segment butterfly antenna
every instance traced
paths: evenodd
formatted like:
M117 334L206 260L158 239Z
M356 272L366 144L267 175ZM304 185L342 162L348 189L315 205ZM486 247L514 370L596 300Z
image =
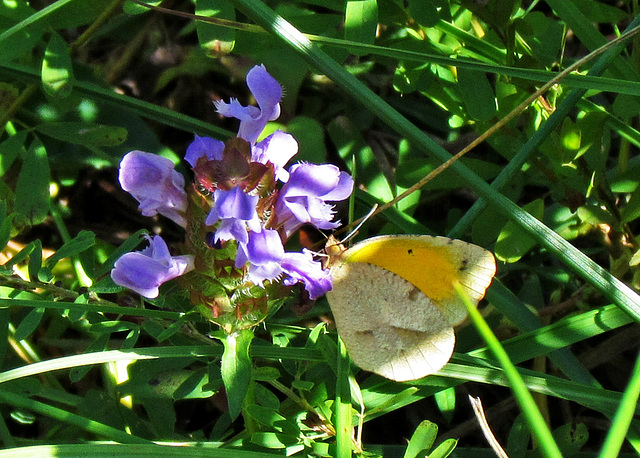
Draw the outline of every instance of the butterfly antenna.
M375 204L372 208L368 213L368 214L361 218L361 219L357 225L341 242L341 243L345 243L356 235L361 227L376 211L379 205Z

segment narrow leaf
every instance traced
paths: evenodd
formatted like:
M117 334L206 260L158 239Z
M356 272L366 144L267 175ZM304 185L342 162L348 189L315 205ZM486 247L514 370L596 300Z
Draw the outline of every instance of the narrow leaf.
M345 17L345 39L351 41L368 44L374 44L378 22L378 9L376 0L353 0L347 2Z
M56 251L57 252L47 259L46 265L50 270L55 266L57 262L64 258L74 256L88 249L95 244L95 233L88 231L81 231L77 236L65 244Z
M496 114L497 109L495 97L492 87L484 73L460 68L458 71L458 81L460 90L462 94L462 100L465 105L468 114L472 119L480 121L487 121L493 118Z
M217 26L208 22L196 21L195 24L200 46L209 57L219 57L232 51L235 44L235 30L230 28ZM224 19L228 20L235 21L235 8L226 0L199 0L196 4L196 15L212 18Z
M42 266L42 242L37 238L34 242L34 248L29 257L28 271L29 275L29 279L32 281L39 281L38 274Z
M26 339L33 333L40 323L44 314L45 308L34 308L29 312L21 322L17 328L14 335L14 339L17 341L21 341Z
M18 214L20 223L33 225L41 223L45 218L48 212L49 206L49 192L50 172L48 159L46 150L44 146L39 140L35 140L24 155L24 159L17 183L15 195L15 209Z
M142 5L128 1L123 4L123 9L125 13L131 15L135 15L145 13L150 11L150 9ZM163 0L142 0L142 3L148 4L152 6L158 6Z
M0 176L3 176L11 166L19 154L24 154L24 144L27 135L27 131L23 130L3 141L0 145Z
M0 251L2 251L8 242L11 236L11 230L13 218L15 215L14 213L7 215L7 204L5 200L0 200Z
M426 456L425 454L429 451L436 439L438 430L437 425L427 420L423 420L415 430L408 444L404 454L404 458L416 458L420 456Z
M37 126L35 129L43 134L61 141L89 147L102 147L117 146L123 143L126 139L128 135L127 129L123 127L80 122L47 122Z
M223 340L224 350L221 361L221 373L223 381L227 394L229 409L229 414L232 420L235 420L241 412L245 398L248 392L251 380L252 363L249 354L249 347L253 337L253 331L249 329L244 329L227 335Z
M45 94L50 97L55 98L66 98L71 94L73 81L73 75L72 62L68 45L59 34L53 33L46 47L42 65L42 83Z

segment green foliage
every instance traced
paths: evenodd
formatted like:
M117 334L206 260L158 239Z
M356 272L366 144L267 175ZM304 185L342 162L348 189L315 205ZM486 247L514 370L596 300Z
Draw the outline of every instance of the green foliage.
M362 456L494 456L482 434L470 433L459 441L440 432L474 420L461 395L471 390L482 398L494 436L511 457L627 455L639 452L637 337L631 323L640 319L640 248L640 162L638 40L610 41L638 23L635 3L582 0L517 1L347 0L292 2L251 0L175 1L168 7L202 16L177 18L168 11L149 11L162 2L58 0L39 10L24 0L0 2L0 302L0 455L75 456L347 456L362 449ZM489 248L501 262L482 311L503 369L472 326L460 326L454 359L437 374L415 382L393 383L352 366L331 325L328 307L322 298L302 318L292 311L305 304L302 296L273 312L236 317L241 329L229 334L220 330L213 306L192 301L198 290L210 297L225 297L227 282L215 275L164 284L157 299L145 300L113 283L109 273L121 255L137 248L146 233L163 233L175 248L184 247L182 229L161 218L142 218L130 196L120 190L115 170L122 156L131 149L155 152L179 163L194 133L226 140L238 126L217 116L210 100L237 98L244 105L253 103L241 82L252 65L262 62L285 88L281 117L264 132L282 129L296 136L301 151L295 160L336 163L355 177L358 187L350 209L336 208L343 223L367 213L373 204L386 204L434 171L452 155L489 130L492 135L423 186L365 223L358 237L388 232L451 234ZM560 72L578 61L580 67L554 81ZM521 404L501 402L513 392ZM609 51L581 59L609 44ZM555 83L545 91L535 92L551 79Z

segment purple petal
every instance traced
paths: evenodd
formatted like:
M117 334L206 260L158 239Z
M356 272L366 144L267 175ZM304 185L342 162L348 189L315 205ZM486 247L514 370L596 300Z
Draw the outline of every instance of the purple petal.
M263 281L270 281L275 279L279 277L283 272L283 271L279 263L274 262L262 265L256 265L250 264L249 268L247 272L250 280L257 285L263 285Z
M291 252L286 252L281 263L282 268L289 277L283 282L288 285L303 282L305 288L309 293L310 299L316 299L332 289L332 277L328 270L323 270L320 262L314 261L310 252L305 249L303 253Z
M194 256L186 255L171 257L166 244L159 235L152 238L148 238L150 245L142 251L127 253L120 257L115 263L110 275L116 284L132 290L145 297L154 298L159 294L159 286L163 283L194 269Z
M197 162L200 157L205 157L209 160L222 160L222 153L225 147L224 142L208 137L201 137L196 135L194 140L187 148L184 159L193 167L197 166Z
M279 193L275 208L278 223L282 225L287 237L305 223L310 223L321 229L332 229L338 226L338 222L333 221L334 213L332 205L325 203L329 200L341 200L346 198L351 194L353 187L353 179L344 172L340 172L338 168L329 164L302 164L296 164L290 168L290 177Z
M239 244L235 264L238 269L248 262L249 264L248 275L252 282L261 285L263 281L276 279L282 272L280 262L284 255L284 247L277 231L268 229L257 232L249 232L249 240L247 244Z
M233 117L242 121L250 121L260 116L260 109L253 106L242 106L237 99L231 99L229 104L222 101L215 101L214 104L218 112L225 117Z
M271 262L279 262L284 255L284 248L280 237L277 231L268 229L266 229L259 232L251 232L249 238L250 240L248 246L248 260L253 264L259 265Z
M354 182L352 177L348 173L344 172L340 172L337 183L333 189L326 194L322 196L324 200L329 201L339 201L344 200L351 196L353 190Z
M278 82L267 71L264 65L254 67L248 72L246 77L247 85L254 96L259 106L263 116L268 120L276 120L280 113L279 103L282 98L282 88Z
M171 219L185 228L186 224L184 213L187 207L187 197L184 188L184 177L174 170L174 165L169 159L142 151L132 151L124 156L120 164L119 179L122 188L138 200L140 204L139 209L144 216L154 216L158 213Z
M298 152L298 143L292 135L278 130L257 144L252 151L253 161L265 164L269 162L273 164L276 178L283 182L287 182L289 178L289 172L284 169L285 164Z
M212 225L216 223L218 219L232 218L247 221L254 219L257 215L256 207L259 199L259 196L251 196L247 194L239 187L235 187L228 191L222 190L216 190L214 193L214 207L206 218L205 225Z
M222 220L219 227L214 234L214 240L216 243L220 241L236 240L240 243L247 243L248 239L247 230L245 222L237 219L228 218Z
M340 170L336 166L329 164L324 164L320 165L305 163L293 164L290 170L291 177L287 185L287 193L294 195L306 195L323 196L331 192L339 184Z
M233 99L228 103L221 101L214 102L218 112L224 116L231 117L235 117L241 121L238 133L238 137L242 138L253 145L266 125L268 121L276 119L280 113L280 107L279 103L282 97L282 88L276 80L270 76L263 65L252 68L247 75L247 84L258 104L259 108L251 106L244 107L237 100Z

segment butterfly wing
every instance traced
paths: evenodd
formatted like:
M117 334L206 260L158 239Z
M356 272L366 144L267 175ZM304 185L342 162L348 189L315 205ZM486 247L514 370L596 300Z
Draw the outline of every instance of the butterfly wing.
M370 238L359 243L340 254L341 262L363 262L379 266L396 274L417 287L429 298L433 301L452 326L460 323L467 315L467 310L452 286L454 282L460 283L473 304L477 304L484 295L496 271L495 259L490 252L478 246L459 240L443 237L407 235L389 235Z
M332 268L333 290L327 294L338 330L355 364L361 368L397 381L414 380L436 372L448 362L453 352L455 341L453 330L448 321L429 298L412 284L395 274L378 266L358 262L338 263Z

